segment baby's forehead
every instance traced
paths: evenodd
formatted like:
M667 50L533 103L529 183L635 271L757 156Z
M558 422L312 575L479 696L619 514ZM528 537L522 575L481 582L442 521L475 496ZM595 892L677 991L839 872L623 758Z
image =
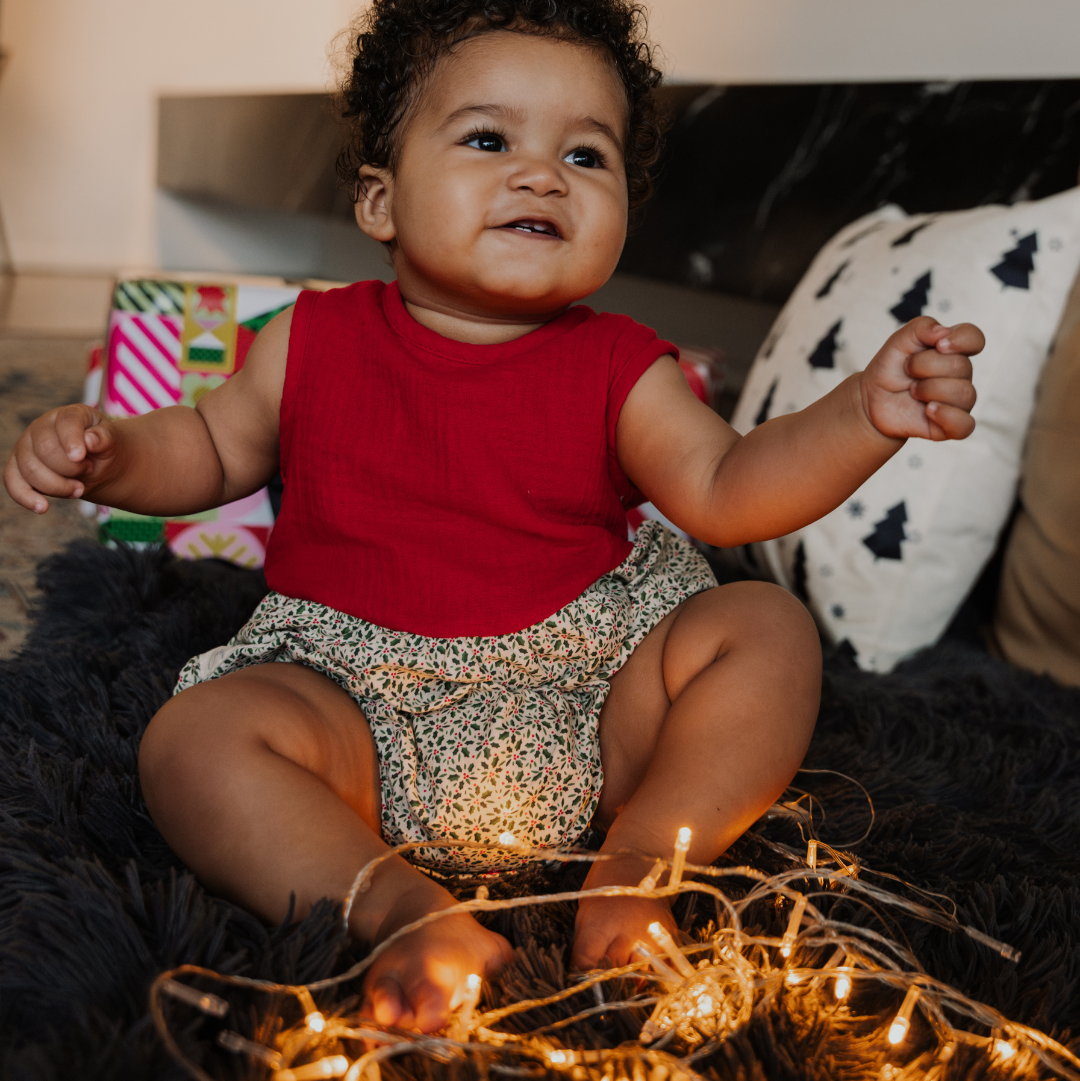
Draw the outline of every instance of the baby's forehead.
M465 39L440 57L417 90L415 109L441 121L471 108L503 113L507 120L523 120L530 116L562 117L570 122L592 119L620 133L619 145L628 114L627 93L613 59L606 49L592 44L535 32L494 30Z

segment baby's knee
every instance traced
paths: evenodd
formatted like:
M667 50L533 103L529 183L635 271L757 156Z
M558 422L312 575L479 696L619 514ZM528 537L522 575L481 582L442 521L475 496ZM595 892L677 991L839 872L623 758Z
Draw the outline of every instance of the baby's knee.
M770 633L779 635L796 647L809 647L816 658L820 659L820 640L816 625L807 607L791 593L779 585L763 582L738 583L748 589L752 597L751 607L752 617L757 624Z
M758 581L741 581L718 587L701 596L711 600L716 609L719 621L727 629L732 645L741 640L743 644L770 644L794 649L798 655L806 653L820 662L820 641L814 621L806 607L788 591L775 584Z

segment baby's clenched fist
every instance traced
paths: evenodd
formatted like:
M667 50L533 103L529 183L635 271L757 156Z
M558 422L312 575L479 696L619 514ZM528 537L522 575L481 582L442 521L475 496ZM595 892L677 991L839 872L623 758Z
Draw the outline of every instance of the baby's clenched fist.
M920 437L937 441L966 438L974 430L975 422L969 414L976 401L970 357L980 352L986 343L982 332L971 323L945 327L927 315L912 320L893 334L861 375L861 395L866 416L879 432L893 438Z
M97 410L85 405L70 405L51 410L33 422L19 439L4 472L4 483L11 497L19 504L39 514L48 510L47 496L62 498L80 498L90 485L100 480L115 452L115 434L106 417Z

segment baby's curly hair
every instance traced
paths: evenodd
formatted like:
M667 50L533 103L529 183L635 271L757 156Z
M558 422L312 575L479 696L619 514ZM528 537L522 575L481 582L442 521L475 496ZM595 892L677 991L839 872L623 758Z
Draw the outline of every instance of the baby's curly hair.
M611 58L625 88L628 102L625 161L630 210L640 207L652 192L652 171L660 152L661 132L652 93L662 78L645 37L645 10L631 0L375 0L356 29L351 52L351 66L341 88L341 116L349 125L349 138L337 161L338 176L353 192L354 201L359 198L358 171L362 165L393 169L395 160L394 133L415 98L415 91L438 59L460 41L498 29L548 36L603 49Z

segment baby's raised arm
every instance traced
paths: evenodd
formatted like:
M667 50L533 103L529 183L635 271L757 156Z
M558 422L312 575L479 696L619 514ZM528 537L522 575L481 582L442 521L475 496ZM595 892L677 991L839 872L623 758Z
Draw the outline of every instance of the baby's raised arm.
M160 516L174 516L202 511L250 495L268 482L278 470L278 424L292 313L291 307L267 324L249 350L243 369L220 387L204 395L194 408L178 405L128 419L109 418L90 406L73 405L51 410L33 422L18 441L4 472L4 483L13 500L38 514L48 510L48 497L88 499L132 512Z
M767 421L743 437L694 397L673 360L663 358L645 373L627 397L617 425L617 456L627 474L665 515L695 537L723 548L781 536L803 527L838 507L912 436L936 440L965 438L975 428L970 412L975 400L970 357L983 349L984 339L978 328L966 323L948 329L929 317L919 317L894 333L864 371L852 376L804 410Z

